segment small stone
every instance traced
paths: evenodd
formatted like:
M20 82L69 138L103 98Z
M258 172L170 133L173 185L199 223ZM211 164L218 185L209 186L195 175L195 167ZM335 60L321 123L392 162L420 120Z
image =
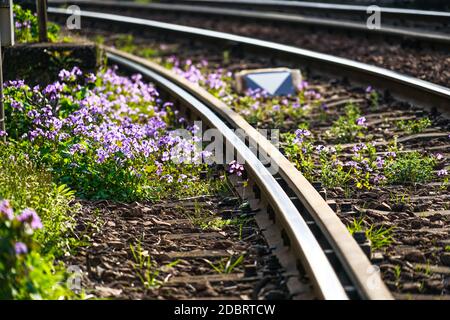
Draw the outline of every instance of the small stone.
M405 259L412 262L424 263L426 260L425 256L421 251L417 250L413 250L408 252L405 254Z
M435 214L431 216L429 216L430 221L433 222L439 221L443 219L443 218L442 214Z
M450 266L450 252L446 252L442 254L441 254L440 258L442 263L447 266Z
M411 223L411 228L414 229L420 229L422 226L422 222L418 220L413 220Z
M122 292L122 290L120 289L116 289L100 286L96 286L95 288L100 296L101 297L115 297L119 296Z
M382 253L380 252L374 252L373 254L372 252L371 261L374 263L381 263L383 261L384 257Z
M365 242L367 240L366 233L363 231L355 231L353 234L353 238L355 239L357 243L361 244Z
M233 246L233 242L228 240L223 240L225 241L218 241L213 244L213 249L228 249Z
M404 283L402 286L402 290L405 292L419 292L421 288L421 284L419 283L413 282L411 283Z
M380 269L384 271L388 270L392 270L395 269L395 265L393 264L385 263L380 265Z
M111 227L115 227L116 225L113 221L109 221L108 220L107 225Z
M420 243L420 238L419 238L415 236L410 236L412 237L406 237L402 239L402 242L408 245L416 245Z
M152 220L154 224L164 226L171 226L171 224L167 222L162 221L156 218L152 218L151 220Z
M441 280L427 280L425 283L428 288L437 292L439 292L443 290L444 288L444 282Z
M111 241L107 243L108 245L108 246L118 249L123 248L123 246L124 246L122 242L118 241Z
M377 208L378 210L387 211L392 211L392 209L387 203L383 202L384 203L379 204Z

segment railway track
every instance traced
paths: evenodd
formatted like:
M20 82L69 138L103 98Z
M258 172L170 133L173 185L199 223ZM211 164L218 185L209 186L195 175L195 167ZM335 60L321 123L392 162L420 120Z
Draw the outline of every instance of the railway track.
M208 107L208 97L197 97L192 93L190 84L157 65L137 57L108 48L108 61L132 72L138 72L152 81L164 92L176 100L186 116L191 121L200 119L210 128L218 129L223 136L227 144L231 144L239 156L244 160L249 184L245 186L236 178L234 183L241 196L250 203L252 210L257 211L255 218L275 256L277 256L288 277L287 285L293 298L348 299L389 299L390 295L380 281L376 288L369 287L376 279L368 280L367 268L371 267L364 254L339 221L333 220L333 214L326 211L330 209L319 194L268 141L263 139L256 130L251 127L239 116L230 110ZM237 127L246 130L250 138L261 141L260 147L270 154L274 161L283 166L280 173L286 177L273 177L251 150L230 128L229 121ZM302 198L289 196L285 190L287 184L294 184L290 187L298 192ZM236 281L236 274L228 276L216 277L216 281ZM313 292L299 280L305 277L309 279ZM195 282L196 278L186 277L183 282ZM319 222L325 225L320 229L312 230ZM252 281L248 277L240 276L239 281ZM180 239L193 236L188 234L182 234ZM212 277L202 276L199 278L213 280ZM318 242L319 233L322 244ZM300 276L297 269L300 265Z
M311 75L319 70L321 74L349 75L349 81L358 78L357 82L366 84L375 82L388 89L394 95L398 97L404 97L413 103L422 107L427 107L431 110L448 113L448 102L449 94L448 89L391 72L361 64L350 63L348 60L317 54L303 50L262 41L213 32L132 18L119 17L114 15L89 12L82 12L83 16L95 22L94 27L101 27L99 21L105 22L110 21L128 23L128 27L137 26L169 31L174 34L193 37L207 38L214 41L221 40L226 40L240 45L246 49L269 49L278 53L278 57L289 57L290 63L306 62L311 68ZM280 176L275 178L292 192L292 200L299 202L300 213L306 214L305 220L315 227L326 241L324 246L328 254L335 255L342 269L347 272L347 276L352 284L362 284L353 276L349 276L348 269L356 265L351 266L345 255L351 256L360 250L354 247L350 249L345 245L354 245L353 240L347 239L341 242L337 239L344 239L348 235L333 211L314 189L294 167L282 156L279 160L281 164ZM435 129L428 133L407 137L400 142L413 142L406 151L425 149L442 150L447 153L447 145L442 139L449 135L445 130L447 121L441 122L445 127ZM232 117L228 108L216 108L221 103L215 99L201 94L194 90L194 86L186 81L178 80L183 86L192 90L197 98L201 99L228 121L231 127L237 127L248 126L237 118ZM374 121L370 124L375 127L379 124L386 121L382 118L390 117L392 121L414 119L416 113L409 111L396 114L391 105L381 112L373 114ZM355 208L360 212L368 209L360 208L357 202L343 197L345 201L338 204L341 213L351 218ZM341 106L352 97L345 96L339 99L332 95L328 103L337 107ZM379 209L369 208L371 214L380 217L387 212L381 213ZM421 91L422 99L410 96L413 89ZM358 291L357 286L347 288L347 294ZM64 14L64 10L53 9L49 11L54 14ZM430 146L426 141L431 139L437 144ZM423 216L434 216L430 212L424 211ZM139 59L140 63L146 65L150 62ZM428 197L422 195L413 201L419 200ZM364 272L367 286L367 268ZM160 68L159 72L163 73L165 69ZM405 218L410 224L412 219ZM442 216L444 210L437 214ZM260 192L256 187L256 195ZM404 212L393 210L399 214ZM430 232L426 230L418 230L422 232ZM249 125L247 132L252 130ZM324 130L318 129L317 134ZM359 201L365 201L363 196ZM410 269L415 267L406 265ZM321 203L318 208L317 201ZM444 239L446 235L444 226ZM316 238L321 238L316 234Z
M448 56L448 49L445 44L430 43L429 41L413 41L409 36L395 37L389 37L367 29L365 25L359 32L342 29L339 25L346 26L340 21L334 21L339 26L325 27L320 28L320 22L316 21L317 25L299 25L266 20L227 16L219 19L213 14L197 14L190 12L198 9L194 5L184 11L172 11L173 4L157 3L150 6L170 6L163 10L151 9L136 3L125 2L119 3L110 1L94 2L78 2L82 10L86 10L115 13L190 26L230 33L281 43L347 58L385 68L445 86L450 87L449 78L450 60ZM57 5L64 5L64 1L58 0ZM448 32L443 32L444 37L448 37ZM249 11L243 14L257 14ZM279 16L284 13L275 13Z
M245 10L279 12L293 14L299 14L311 17L317 17L350 21L362 22L366 21L368 16L367 9L371 2L366 5L342 4L295 1L269 1L239 0L222 0L218 1L200 0L163 0L162 3L181 4L187 4L205 6L222 7ZM389 26L410 28L441 32L446 33L449 29L448 21L450 13L444 11L440 11L409 9L390 7L385 7L380 5L380 12L383 16L384 23Z
M333 56L282 44L226 33L144 19L99 12L81 11L81 17L87 22L102 24L114 24L113 28L118 31L122 25L127 27L130 32L138 32L144 29L149 32L156 32L162 30L175 36L196 39L203 39L219 45L223 44L227 45L231 44L244 49L249 52L264 52L272 54L274 59L293 61L300 64L312 75L339 75L339 78L344 78L353 83L373 86L383 90L387 90L395 97L431 109L437 109L447 114L450 97L450 89L425 81L385 69L339 57ZM48 9L49 14L53 14L66 17L70 14L64 9L52 7Z
M122 2L112 1L93 1L77 0L69 2L91 10L118 12L125 10L131 15L143 17L157 13L171 13L195 15L202 17L216 16L221 18L246 19L251 19L258 22L267 22L280 23L317 28L324 28L330 30L340 30L355 33L400 37L413 39L424 42L448 45L450 41L449 33L450 29L449 21L450 13L445 12L425 11L388 8L381 8L382 20L380 28L369 29L366 23L368 15L366 6L337 5L318 3L312 3L281 1L258 2L252 1L171 1L160 3L153 3L145 4L126 1ZM65 0L50 0L50 4L60 5L70 3Z

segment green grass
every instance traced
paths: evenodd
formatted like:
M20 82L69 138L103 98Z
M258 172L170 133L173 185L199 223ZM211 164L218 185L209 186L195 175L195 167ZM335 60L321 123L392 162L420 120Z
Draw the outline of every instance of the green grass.
M179 260L172 262L161 267L158 267L157 263L151 257L145 249L144 251L139 241L134 247L131 243L130 246L130 250L133 257L134 261L133 267L135 271L137 276L140 280L143 285L148 289L161 286L164 283L159 278L161 271L167 271L179 263Z
M375 250L383 248L389 246L393 241L392 235L393 227L387 228L383 227L375 228L373 224L370 228L365 231L367 237L371 242L372 249Z
M24 23L29 25L30 27L15 28L15 34L16 42L21 43L33 42L37 42L39 38L39 33L38 22L37 18L32 11L27 9L23 9L20 5L14 4L13 8L15 17L14 18L14 22L23 25ZM50 42L55 42L59 40L60 34L60 28L57 24L49 22L47 29L47 34Z
M346 227L352 236L356 232L364 231L366 236L370 241L373 250L377 250L389 246L393 241L392 235L393 227L388 228L382 227L376 227L372 224L368 229L364 225L364 218L354 219L351 224Z
M426 128L430 127L432 123L430 119L426 117L424 118L415 120L401 121L397 122L397 126L400 130L404 130L406 132L410 134L413 133L417 134L423 132Z
M33 208L38 214L43 222L44 228L36 233L36 237L42 246L42 252L54 254L60 256L68 252L75 247L79 243L76 239L72 237L72 230L74 223L74 216L79 208L70 204L74 197L74 192L63 185L56 185L53 181L51 174L44 168L38 166L28 159L27 149L24 149L17 144L10 143L8 144L0 144L0 198L10 200L13 207L17 210L22 210L26 208Z
M234 269L240 265L244 260L244 256L242 255L235 259L232 255L228 258L224 258L220 260L217 264L215 264L210 261L206 259L205 260L217 273L222 274L228 274L232 273Z
M389 182L396 184L419 183L424 183L432 180L434 167L436 163L435 159L430 156L423 155L418 152L411 152L409 153L400 154L395 161L391 162L385 169L385 174Z
M357 120L361 117L361 113L359 108L352 104L350 104L345 107L345 115L341 116L334 122L330 131L331 136L338 141L342 143L354 142L357 138L361 138L364 136L363 133L366 129L365 127L357 124Z

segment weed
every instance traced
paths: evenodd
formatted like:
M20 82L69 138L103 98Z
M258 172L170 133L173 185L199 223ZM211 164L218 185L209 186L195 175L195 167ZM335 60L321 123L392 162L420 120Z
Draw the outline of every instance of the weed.
M378 108L380 99L378 92L374 90L373 89L370 93L370 103L372 110L374 110Z
M311 179L313 175L314 166L314 162L313 155L314 147L311 142L310 133L307 129L303 128L299 128L294 134L290 133L286 133L282 135L282 138L285 142L284 147L284 151L290 161L294 163L297 168L307 179Z
M423 132L426 128L430 127L432 123L430 119L426 117L420 119L414 120L410 120L406 121L402 120L397 122L397 126L400 130L404 130L406 132L410 134L413 133L417 134Z
M37 42L39 33L38 26L38 22L37 18L31 10L23 9L20 5L14 4L13 9L14 13L15 33L16 41L20 43L33 42ZM56 24L52 23L48 23L48 27L47 32L49 41L54 42L58 40L60 31L60 27Z
M401 266L399 265L395 265L394 268L394 274L397 284L400 281L401 277Z
M0 198L10 199L12 206L18 210L22 210L28 207L34 208L41 218L44 226L43 230L38 230L35 235L36 239L41 243L43 252L60 256L66 253L75 247L79 245L78 240L71 236L74 224L74 216L79 211L79 206L69 205L74 198L74 191L68 188L64 185L57 185L53 183L53 178L49 171L44 167L39 167L29 159L29 155L32 150L15 143L11 142L7 144L0 144Z
M433 171L436 161L433 157L423 155L415 151L416 152L405 153L400 155L394 160L388 163L385 169L385 175L389 182L394 183L422 183L430 181L433 177Z
M381 249L382 248L388 246L393 242L392 233L393 227L385 228L383 227L375 228L373 224L370 228L365 231L366 233L367 238L371 241L371 243L373 250Z
M223 63L224 65L228 65L230 63L230 59L231 55L229 50L224 50L222 55L223 59Z
M363 225L364 221L363 218L359 218L361 219L353 219L352 223L351 224L347 226L347 229L352 236L355 232L359 232L364 230L364 226Z
M159 280L158 278L161 272L163 271L167 272L171 268L177 265L180 261L178 260L165 265L158 269L157 263L153 261L147 251L143 249L139 241L134 247L131 243L130 248L134 261L133 267L137 275L141 282L147 289L162 286L163 281Z
M395 204L398 205L403 204L407 204L411 202L410 197L411 197L409 193L399 193L395 192L395 193L390 192L390 201Z
M0 203L0 299L30 299L34 300L49 299L58 299L75 298L75 295L63 284L66 277L63 266L59 264L54 266L54 258L50 255L41 255L40 250L40 246L34 235L37 231L41 230L43 226L40 218L34 210L28 208L16 213L8 200L2 200Z
M353 104L348 104L345 108L345 115L341 116L333 123L330 133L336 140L340 142L345 143L351 142L364 137L364 132L366 131L365 122L365 118L361 116L361 113L358 107Z
M244 255L242 255L235 259L231 256L228 258L224 258L219 261L218 264L214 264L210 261L206 259L204 259L215 271L221 274L228 274L230 273L238 266L244 261Z
M358 219L353 219L352 223L346 227L352 236L356 232L365 231L366 238L370 240L373 250L380 249L387 246L391 244L393 240L392 237L392 233L393 227L387 228L382 227L376 228L373 224L368 228L364 228L364 218Z

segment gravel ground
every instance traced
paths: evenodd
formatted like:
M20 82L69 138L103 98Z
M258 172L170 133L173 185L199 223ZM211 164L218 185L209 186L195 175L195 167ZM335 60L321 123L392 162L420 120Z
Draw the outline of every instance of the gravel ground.
M241 207L241 202L238 198L221 196L198 196L198 197L154 203L136 203L127 204L110 201L79 201L83 207L83 212L77 218L77 236L87 240L87 245L79 250L76 254L65 259L66 265L79 266L82 270L82 288L88 296L99 298L128 299L191 299L195 298L210 299L290 299L289 293L285 285L286 278L282 274L278 261L270 252L259 230L251 217L251 213ZM199 225L221 217L225 219L239 218L243 221L242 225L230 225L218 227L203 227ZM231 258L233 262L242 256L244 260L228 273L223 274L213 268L211 263L217 266ZM147 274L153 275L158 282L152 283L148 281Z

